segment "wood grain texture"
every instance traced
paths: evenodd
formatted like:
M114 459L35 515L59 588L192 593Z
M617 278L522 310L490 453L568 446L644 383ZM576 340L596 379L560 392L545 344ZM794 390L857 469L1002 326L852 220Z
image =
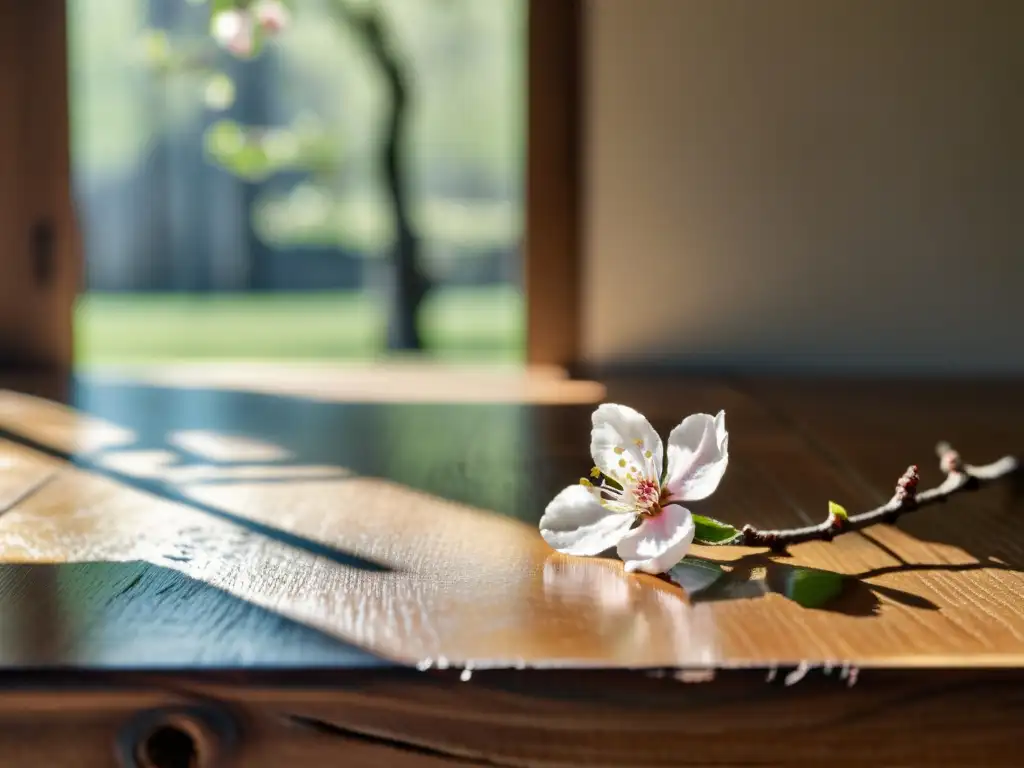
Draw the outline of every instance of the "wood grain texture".
M216 673L201 681L180 673L172 680L152 675L120 675L79 679L75 685L52 677L45 688L25 684L25 678L5 680L0 698L0 758L7 764L43 764L60 768L109 766L116 748L144 742L148 727L158 722L195 723L201 755L196 768L271 768L282 765L408 766L418 768L463 765L550 768L581 765L639 768L674 766L839 766L888 765L913 766L1018 765L1014 747L1023 704L1020 672L951 672L931 677L912 672L875 672L851 687L836 674L810 673L798 682L766 681L762 672L720 673L712 682L692 683L662 672L505 670L478 673L466 683L454 672L349 672L342 678L319 673L315 681L300 673L243 686ZM51 738L57 726L65 739Z
M795 547L788 559L727 547L700 552L734 569L714 600L688 600L679 588L653 577L625 575L616 560L565 557L551 551L537 535L536 522L551 495L587 468L589 407L335 403L253 393L94 383L78 384L78 410L11 392L0 395L1 458L11 467L0 493L19 502L0 516L0 539L7 584L64 583L74 574L78 601L109 601L104 613L115 626L129 604L139 625L176 623L181 608L167 595L218 595L226 619L208 622L210 636L201 643L111 641L93 623L88 641L76 638L74 621L63 626L69 650L8 642L5 664L66 661L103 666L242 665L256 655L272 666L277 642L269 615L339 644L316 663L459 665L471 666L735 667L833 663L867 666L1017 665L1021 660L1024 617L1019 609L1021 506L1001 489L956 499L942 508L830 543L814 542ZM732 461L723 486L699 510L726 519L780 527L820 518L830 498L850 506L875 504L909 460L925 461L935 438L963 439L966 456L984 461L1014 449L1012 419L1024 419L1009 390L976 389L971 405L945 407L939 395L902 398L897 388L863 396L876 416L859 411L856 398L821 395L821 438L795 423L772 390L713 381L609 382L610 397L640 406L664 432L683 411L727 409ZM796 565L852 574L843 596L825 610L805 610L771 588ZM7 588L5 614L28 628L35 622L33 593ZM896 416L909 436L873 440L871 430ZM235 645L247 609L254 611L249 650ZM808 420L818 415L812 396L793 395ZM886 391L895 393L890 417L884 417Z
M290 763L415 766L922 765L1014 765L1024 639L1021 502L1008 483L836 541L798 545L787 558L728 548L701 550L733 570L713 597L693 598L654 576L626 575L614 559L564 557L550 551L537 534L536 523L550 496L588 468L590 405L349 401L350 387L311 398L227 388L179 387L84 377L73 383L70 406L8 390L0 399L0 763L90 767L111 765L116 743L137 744L164 709L201 735L206 766L275 766ZM685 412L727 410L732 464L721 487L699 510L732 521L783 527L820 519L830 498L853 510L884 498L907 462L920 462L926 483L939 475L929 462L935 440L953 440L971 462L1020 451L1024 413L1011 384L788 382L644 377L604 381L608 399L637 406L664 434ZM808 610L784 598L775 586L800 565L852 575L842 596L821 610ZM238 727L235 749L217 748L222 716Z

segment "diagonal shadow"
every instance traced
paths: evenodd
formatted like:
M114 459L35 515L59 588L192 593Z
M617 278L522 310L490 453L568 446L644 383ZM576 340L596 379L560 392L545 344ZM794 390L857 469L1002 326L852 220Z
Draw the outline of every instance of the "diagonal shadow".
M251 603L173 569L142 561L94 562L52 564L0 564L0 667L7 669L51 666L132 669L175 668L233 668L366 667L395 665L365 649Z
M288 454L276 467L322 465L342 467L363 478L378 478L446 500L485 510L534 525L549 500L586 465L584 436L589 434L592 406L497 403L337 402L282 394L218 389L182 388L90 379L87 375L77 377L69 400L77 410L132 430L139 438L132 446L120 446L116 450L168 450L168 436L177 431L200 430L273 444Z
M17 495L7 501L0 509L0 516L18 507L36 495L57 478L58 472L54 471L49 473Z
M830 418L823 411L802 413L784 400L761 392L749 378L733 377L731 384L781 424L795 433L813 452L874 503L884 503L892 496L892 483L905 461L882 466L871 436L880 433L878 419L895 412L917 420L911 428L902 427L887 435L886 456L898 453L894 446L905 446L904 457L922 457L931 463L922 463L922 488L931 487L942 481L934 455L934 440L941 436L962 451L965 460L991 461L1007 454L1022 456L1021 436L1012 433L1021 413L1015 388L997 396L996 403L1017 403L1013 413L982 407L972 414L977 394L966 380L957 383L949 380L934 380L926 384L918 379L885 382L887 409L876 411L872 398L877 391L870 387L884 380L874 377L833 390L836 400L847 403L846 417ZM1024 550L1019 543L1024 532L1021 513L1024 508L1024 469L1020 468L993 487L984 489L985 502L975 503L970 520L951 522L945 504L964 504L976 491L966 491L949 500L900 517L895 525L899 530L923 542L956 547L976 559L978 565L961 570L997 569L1024 572ZM958 406L968 405L936 436L930 415ZM857 533L900 563L904 558L866 530ZM929 440L921 440L920 418L927 417ZM1004 446L993 454L994 446ZM1011 380L1003 384L1016 387Z
M210 486L231 485L243 482L247 485L268 485L289 484L314 480L321 481L327 480L338 481L351 478L350 473L338 472L334 473L314 475L301 473L287 474L278 474L262 477L257 476L241 478L233 477L206 477L194 479L188 479L188 484L192 486ZM278 466L269 464L265 467L273 467Z
M711 561L731 569L720 581L695 597L695 602L758 598L771 593L777 593L801 602L793 593L795 578L800 576L814 589L813 578L820 578L823 587L831 587L831 583L842 583L841 593L813 608L853 616L871 616L879 611L882 597L907 607L922 610L939 610L939 606L922 596L892 587L871 583L873 579L896 573L938 572L953 573L989 570L1020 572L1016 566L994 561L966 563L905 563L872 569L855 574L840 574L815 568L805 568L777 561L782 555L772 555L759 552L746 555L734 561Z
M900 590L885 588L881 590L863 580L829 571L799 567L777 562L768 555L759 552L746 555L734 561L717 561L712 558L703 558L729 569L719 581L690 598L695 603L765 598L769 594L780 594L805 608L851 616L866 617L876 615L881 607L880 592L902 604L928 609L938 609L933 603ZM798 580L802 580L803 594L799 594Z
M171 483L158 479L134 476L101 465L86 455L75 455L42 443L8 429L0 428L0 438L87 470L93 473L168 501L183 505L230 522L236 525L284 544L298 548L345 566L363 570L380 572L393 570L390 566L314 540L243 517L190 498Z

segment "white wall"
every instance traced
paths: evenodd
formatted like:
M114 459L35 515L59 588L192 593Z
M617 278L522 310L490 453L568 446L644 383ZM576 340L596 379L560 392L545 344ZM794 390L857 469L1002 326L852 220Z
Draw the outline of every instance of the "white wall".
M584 352L590 362L675 361L714 366L888 370L1024 371L1024 0L590 0L588 20Z

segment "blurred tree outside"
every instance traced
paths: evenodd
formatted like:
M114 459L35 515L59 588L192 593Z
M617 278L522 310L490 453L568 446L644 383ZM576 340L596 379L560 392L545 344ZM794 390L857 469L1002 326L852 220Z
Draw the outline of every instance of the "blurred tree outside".
M281 290L276 283L296 282L311 254L334 252L361 265L355 279L335 275L323 285L311 273L312 289L390 287L392 315L387 324L390 348L418 348L421 328L411 322L427 286L503 284L515 290L522 214L523 118L523 8L520 0L291 0L285 29L263 41L256 35L252 55L231 56L210 35L211 16L244 4L234 0L174 0L181 6L169 14L164 0L81 0L69 6L71 25L74 157L79 186L100 188L107 180L159 171L179 191L145 205L149 219L165 219L160 226L146 224L148 237L177 236L175 204L203 216L207 236L194 248L181 248L186 260L205 250L210 262L197 269L215 276L191 281L214 290ZM131 290L126 273L147 291L182 290L165 274L181 274L182 265L130 264L133 243L117 248L117 227L88 211L84 218L107 247L89 248L90 281L102 291ZM213 177L204 204L194 200L174 153L187 154L189 135L207 160L242 182L243 189ZM232 244L267 253L263 275L251 265L231 265ZM212 214L230 208L245 221L246 235L226 236L223 221ZM85 189L83 207L101 208ZM410 118L403 126L402 98Z

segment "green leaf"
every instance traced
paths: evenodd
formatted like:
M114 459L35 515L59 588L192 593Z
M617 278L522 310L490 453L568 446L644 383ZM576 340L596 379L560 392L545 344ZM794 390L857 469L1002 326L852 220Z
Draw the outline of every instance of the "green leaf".
M848 520L849 516L845 508L836 502L829 501L828 507L830 515L844 521Z
M685 558L667 572L668 577L682 588L691 597L707 589L725 575L725 571L716 563L691 556Z
M211 0L210 7L211 16L215 15L218 13L239 8L245 4L236 0Z
M820 608L837 598L843 592L846 576L835 572L801 567L781 567L774 576L769 572L769 586L775 591L806 608Z
M250 181L261 181L271 174L272 168L265 150L260 142L248 142L241 151L232 158L231 169L239 176Z
M736 539L739 533L736 528L726 523L707 517L693 514L692 518L696 526L695 543L707 545L720 545L729 543Z

